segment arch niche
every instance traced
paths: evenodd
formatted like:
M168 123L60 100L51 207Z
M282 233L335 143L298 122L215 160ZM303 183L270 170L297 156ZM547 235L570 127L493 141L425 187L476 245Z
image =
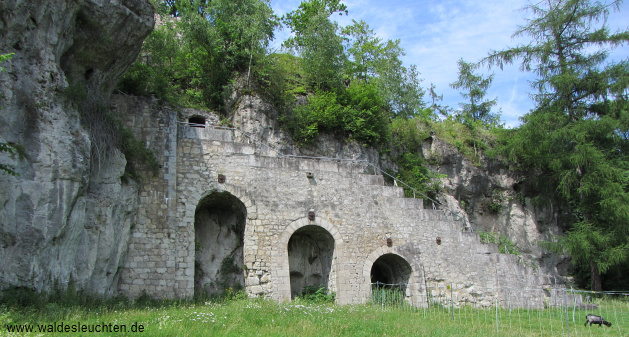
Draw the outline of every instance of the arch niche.
M396 254L388 253L380 256L372 265L370 275L371 283L376 287L394 287L405 292L409 284L411 277L413 271L411 265L402 257Z
M291 292L291 299L300 294L308 287L312 287L316 289L323 287L329 289L331 283L332 266L335 244L335 239L325 228L315 225L308 225L298 229L293 233L288 242L288 254Z
M211 294L220 293L231 287L235 290L244 289L245 279L243 268L244 263L243 252L245 225L247 216L247 211L243 202L228 192L218 191L210 194L200 200L196 208L194 225L195 235L195 257L194 290L195 294Z

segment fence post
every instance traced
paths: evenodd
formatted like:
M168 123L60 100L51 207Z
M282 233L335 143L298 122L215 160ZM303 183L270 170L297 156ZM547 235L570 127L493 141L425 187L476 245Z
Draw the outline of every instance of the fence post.
M498 307L498 294L499 290L497 290L496 293L495 305L496 307L496 326L497 336L499 336L499 324Z
M564 288L564 304L565 310L566 324L567 329L568 337L570 337L569 319L568 315L567 298L567 288Z
M452 284L451 282L449 289L450 287L451 299L451 312L453 322L455 320L454 316L453 299L453 293Z
M386 298L386 294L384 290L384 285L382 288L381 286L382 292L382 299L381 297L382 305L382 309L386 308L385 307Z

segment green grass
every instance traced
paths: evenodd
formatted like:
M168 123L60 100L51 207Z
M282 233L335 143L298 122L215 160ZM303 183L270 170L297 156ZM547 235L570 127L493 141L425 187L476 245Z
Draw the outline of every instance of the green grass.
M3 324L0 335L23 336L50 335L31 333L7 333L6 324L50 324L63 322L67 324L110 324L125 324L128 330L135 323L144 327L143 336L370 336L567 336L564 311L554 309L538 310L517 309L512 310L489 308L485 309L462 306L454 309L454 316L448 307L384 309L379 305L342 306L298 301L281 304L266 300L240 299L220 303L152 302L143 306L137 303L98 307L66 306L50 303L41 308L26 307L12 308L0 304L0 320ZM573 323L571 310L569 313L571 336L615 336L628 335L629 309L626 301L607 301L592 313L602 314L614 324L611 328L583 327L586 311L577 309ZM96 333L56 333L55 335L74 336L88 336ZM98 336L120 335L133 336L139 333L97 333Z

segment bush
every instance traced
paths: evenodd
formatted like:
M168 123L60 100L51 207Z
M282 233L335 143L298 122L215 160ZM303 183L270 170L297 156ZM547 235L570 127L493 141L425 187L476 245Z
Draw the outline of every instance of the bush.
M369 84L361 83L357 81L340 94L330 91L320 91L308 98L308 104L297 107L292 115L284 119L285 125L298 143L304 144L313 142L320 132L328 132L337 134L345 138L353 139L365 145L377 146L385 143L388 138L389 130L388 126L389 122L383 107L383 102L374 86Z
M430 170L426 165L425 160L420 154L413 152L405 152L398 158L397 162L399 170L397 176L398 179L409 185L413 188L433 199L435 199L438 193L441 189L441 183L439 179L447 177L446 175L436 173ZM414 191L404 186L405 197L414 197Z
M515 243L510 240L507 236L498 233L479 231L477 231L479 235L481 243L493 243L498 244L500 253L508 254L521 255L519 249Z
M335 299L335 293L331 292L325 287L321 285L317 287L315 286L306 286L302 292L302 293L297 296L297 298L305 301L317 303L334 303Z

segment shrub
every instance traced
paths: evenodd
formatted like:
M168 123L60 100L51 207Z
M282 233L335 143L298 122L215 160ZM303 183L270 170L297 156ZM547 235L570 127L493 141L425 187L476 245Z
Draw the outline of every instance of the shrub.
M510 240L507 236L497 233L491 232L477 231L480 237L481 243L493 243L498 244L500 253L508 254L521 255L519 249L515 243Z
M317 303L334 303L335 299L335 293L331 292L325 287L323 285L319 286L306 286L302 292L296 297L305 301Z
M435 199L437 194L441 189L441 182L438 180L447 177L446 175L437 173L430 170L426 165L425 160L420 154L413 152L406 152L401 155L397 161L399 169L397 176L398 179L409 185L413 188L433 199ZM405 187L404 190L406 197L414 197L414 191Z
M308 98L308 104L296 108L291 116L284 119L286 126L299 144L312 143L320 131L334 133L343 137L353 139L366 145L376 146L382 144L388 139L389 123L382 101L376 88L372 85L356 81L346 90L338 94L331 91L320 91Z

